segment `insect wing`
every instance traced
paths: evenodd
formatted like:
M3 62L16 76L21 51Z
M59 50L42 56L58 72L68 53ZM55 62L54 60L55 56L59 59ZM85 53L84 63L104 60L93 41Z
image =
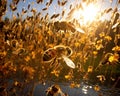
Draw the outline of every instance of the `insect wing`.
M66 63L68 65L66 66L70 66L69 67L74 69L75 67L75 65L72 60L71 60L67 57L66 56L62 56L62 57Z

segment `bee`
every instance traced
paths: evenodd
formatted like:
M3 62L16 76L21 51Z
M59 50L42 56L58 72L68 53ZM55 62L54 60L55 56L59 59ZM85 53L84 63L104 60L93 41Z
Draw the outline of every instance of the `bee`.
M9 5L12 11L15 11L17 8L17 6L11 3L10 5Z
M48 88L45 92L46 92L46 96L66 96L65 93L63 93L60 87L61 86L54 84L56 85L53 85L49 87Z
M49 6L49 3L47 1L46 6Z
M0 0L0 16L3 16L4 15L6 10L7 10L7 0Z
M74 32L85 33L85 31L79 27L75 26L73 23L64 21L58 22L60 21L56 21L55 23L54 21L54 26L56 30L57 31L62 30L66 32L66 31L70 31L74 33Z
M26 11L23 7L22 10L22 12L25 13L27 12L27 9Z
M62 22L56 21L55 23L54 21L54 26L57 31L62 30L66 32L68 30L73 31L71 32L75 32L75 28L71 25L73 24L63 21Z
M62 6L64 6L67 2L67 0L63 2L62 1Z
M14 4L15 2L16 6L19 2L19 0L12 0Z
M49 5L51 5L53 1L54 0L50 0L49 3Z
M44 63L49 63L55 60L59 60L63 59L67 65L68 67L69 65L69 67L74 69L75 67L75 65L71 59L68 58L72 55L73 52L71 48L67 46L61 45L57 45L57 46L52 47L54 48L50 48L45 51L44 52L42 57L44 58L42 58Z
M44 1L42 0L36 0L37 3L42 3Z

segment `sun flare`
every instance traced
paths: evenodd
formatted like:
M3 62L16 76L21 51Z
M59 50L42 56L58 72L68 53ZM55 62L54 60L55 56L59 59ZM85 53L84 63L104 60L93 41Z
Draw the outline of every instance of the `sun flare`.
M88 23L89 21L89 23L95 20L98 14L99 9L97 5L96 7L96 5L92 3L88 5L84 4L83 5L83 9L79 9L75 10L74 15L73 13L73 18L77 19L79 21L84 24Z

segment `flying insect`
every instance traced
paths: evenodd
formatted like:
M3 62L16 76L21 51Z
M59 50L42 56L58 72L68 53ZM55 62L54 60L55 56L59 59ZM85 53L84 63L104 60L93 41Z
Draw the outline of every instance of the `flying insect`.
M75 65L71 59L68 58L72 55L73 52L71 48L67 46L61 45L56 45L58 46L54 46L53 48L50 48L44 51L43 56L42 55L43 59L42 57L44 63L49 63L55 60L62 60L63 59L67 65L68 67L69 65L69 67L74 69L75 67Z

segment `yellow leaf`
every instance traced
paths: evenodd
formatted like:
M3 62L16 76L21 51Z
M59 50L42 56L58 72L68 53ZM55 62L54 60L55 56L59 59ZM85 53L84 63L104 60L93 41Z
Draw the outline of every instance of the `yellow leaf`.
M32 54L32 59L35 59L35 52L33 50L31 54Z
M88 68L88 72L92 72L93 70L93 66L89 66Z
M94 47L96 47L96 50L99 50L104 47L103 46L102 44L98 44Z
M111 49L114 51L120 51L120 46L116 46Z
M100 37L104 37L105 35L105 33L103 32L99 34Z
M99 53L97 51L93 51L93 55L97 55Z
M110 56L108 60L109 62L113 62L114 60L114 56Z
M77 41L75 44L76 48L77 47L80 45Z
M50 73L53 74L57 77L59 77L59 75L60 71L59 71L54 70Z
M65 75L65 79L71 80L69 79L71 79L71 76L69 75Z
M109 41L111 41L113 39L109 36L105 36L105 39Z
M26 59L24 60L28 62L30 59L29 55L28 57L27 55L24 59Z
M110 56L108 59L108 61L112 63L113 62L118 62L119 60L119 54L115 53L115 54Z
M51 36L54 35L51 33L53 33L50 29L47 33Z

